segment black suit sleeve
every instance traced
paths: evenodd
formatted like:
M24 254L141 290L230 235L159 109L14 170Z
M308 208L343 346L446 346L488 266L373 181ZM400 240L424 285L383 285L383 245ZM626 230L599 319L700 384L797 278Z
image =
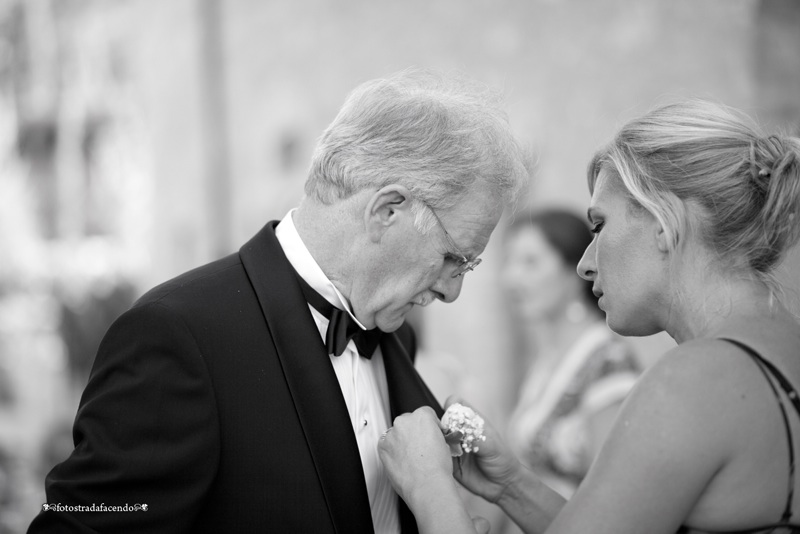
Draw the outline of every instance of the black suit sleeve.
M42 511L31 524L28 533L60 532L185 532L191 527L215 475L219 458L219 427L213 392L206 367L191 331L181 319L164 306L157 303L139 306L127 312L112 325L101 344L73 429L75 448L70 457L51 471L46 478L47 503L63 506L146 506L146 510L95 512Z

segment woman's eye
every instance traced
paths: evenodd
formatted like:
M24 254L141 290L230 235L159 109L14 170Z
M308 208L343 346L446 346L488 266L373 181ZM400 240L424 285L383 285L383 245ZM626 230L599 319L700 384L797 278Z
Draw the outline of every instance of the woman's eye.
M597 223L592 226L591 231L594 234L599 234L601 230L604 225L604 223L603 222L599 222Z

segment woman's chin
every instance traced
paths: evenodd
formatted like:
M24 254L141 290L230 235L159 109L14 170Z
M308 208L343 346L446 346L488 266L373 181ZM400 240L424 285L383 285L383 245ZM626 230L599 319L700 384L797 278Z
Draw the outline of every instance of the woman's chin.
M643 337L653 335L659 333L661 329L647 323L640 321L634 321L621 319L617 317L611 311L606 311L606 322L609 329L619 335L629 337Z

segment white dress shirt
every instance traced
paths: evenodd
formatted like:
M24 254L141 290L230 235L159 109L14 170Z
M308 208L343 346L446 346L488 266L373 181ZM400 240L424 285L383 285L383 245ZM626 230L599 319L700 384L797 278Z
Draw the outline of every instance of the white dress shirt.
M358 445L370 503L375 534L400 534L400 529L396 496L378 455L378 442L382 434L390 425L390 416L387 382L381 349L377 348L371 359L359 357L354 341L350 340L342 355L329 357L338 380L350 417L351 423ZM333 305L346 311L363 328L353 315L348 301L325 275L300 238L291 216L295 210L291 210L276 227L276 236L287 258L299 275L314 289ZM324 342L329 320L309 304L309 308Z

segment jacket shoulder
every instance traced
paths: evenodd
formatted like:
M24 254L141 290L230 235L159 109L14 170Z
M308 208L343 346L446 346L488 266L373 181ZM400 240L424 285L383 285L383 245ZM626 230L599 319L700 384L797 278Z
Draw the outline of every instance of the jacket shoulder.
M170 298L179 298L184 295L196 295L201 288L213 286L222 283L228 283L232 277L236 277L244 273L242 263L239 254L235 253L190 270L161 283L146 292L134 303L133 307Z

